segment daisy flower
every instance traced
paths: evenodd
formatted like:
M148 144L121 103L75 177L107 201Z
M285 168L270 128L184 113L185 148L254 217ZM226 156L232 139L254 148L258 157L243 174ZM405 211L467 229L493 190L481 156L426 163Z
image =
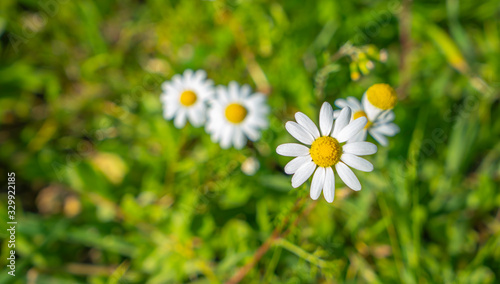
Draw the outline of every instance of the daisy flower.
M349 97L346 99L336 99L335 104L338 108L350 107L352 111L352 119L356 119L360 117L366 117L368 121L364 129L352 138L349 140L354 142L359 141L365 141L368 133L378 142L385 147L389 144L386 136L393 136L400 131L399 127L395 124L393 122L395 115L392 109L397 99L396 94L393 88L386 84L375 84L367 90L363 96L362 103L360 103L355 97ZM334 117L336 117L340 114L340 110L336 110L334 113Z
M295 143L287 143L278 146L276 150L278 154L285 156L296 157L285 166L285 173L294 174L291 181L294 188L301 186L313 174L310 190L310 197L314 200L318 199L322 191L326 201L330 203L334 201L335 183L334 168L340 178L347 186L356 191L361 190L361 184L349 166L358 170L369 172L373 170L373 164L358 156L376 154L377 148L374 144L367 142L350 142L351 138L363 129L367 122L366 117L361 117L355 120L351 120L351 109L347 107L343 108L334 124L333 110L330 104L326 102L321 107L319 119L319 130L309 117L300 112L295 113L296 122L290 121L286 123L285 127L292 136L302 143L311 147Z
M268 127L268 121L266 117L270 110L266 102L266 97L260 93L252 93L250 86L245 84L241 86L237 82L231 81L227 87L219 85L216 89L216 95L215 99L211 100L208 112L208 121L206 127L207 133L211 134L212 142L219 143L223 149L229 148L232 144L236 149L241 149L247 143L247 138L253 141L257 141L260 137L260 131Z
M205 121L206 105L206 101L212 97L214 92L213 81L206 78L206 72L203 70L198 70L194 72L191 70L186 70L183 75L176 74L172 77L171 81L167 81L162 84L162 92L160 99L163 104L163 112L165 119L169 120L174 119L174 125L178 128L183 128L187 119L195 127L201 126Z

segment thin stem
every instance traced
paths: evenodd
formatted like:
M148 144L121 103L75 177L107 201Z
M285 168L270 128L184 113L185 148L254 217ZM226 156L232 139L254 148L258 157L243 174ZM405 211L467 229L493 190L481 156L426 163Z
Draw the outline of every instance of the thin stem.
M401 99L403 99L407 96L407 92L410 86L410 82L411 76L410 71L409 58L411 51L412 47L411 34L411 8L412 0L402 0L402 10L399 16L401 54L400 59L399 71L401 78L400 85L398 89L398 93Z
M295 204L291 211L283 221L282 225L276 228L271 235L256 251L253 256L251 260L237 271L225 284L234 284L239 283L260 260L275 242L277 240L285 237L290 233L292 228L297 226L299 221L302 217L306 215L313 209L317 202L310 203L304 211L302 205L308 197L303 197L298 199ZM290 220L291 213L295 212L295 211L299 210L300 214L294 221L286 231L282 233L283 229Z
M323 268L327 267L328 263L324 260L319 258L308 252L304 250L300 247L282 238L280 238L276 240L275 245L279 246L289 251L308 262L313 264L321 268Z
M400 249L398 245L398 239L396 231L394 224L392 220L390 211L385 199L382 195L379 195L378 201L383 217L390 221L387 222L387 230L392 249L395 262L398 269L400 280L403 281L404 277L403 278L404 272L404 266L401 262L402 256Z

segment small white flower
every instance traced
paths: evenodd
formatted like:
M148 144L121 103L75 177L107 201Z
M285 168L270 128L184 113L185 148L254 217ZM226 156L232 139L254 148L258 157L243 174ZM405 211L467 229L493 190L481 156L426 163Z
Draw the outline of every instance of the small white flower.
M326 201L330 203L334 201L335 185L334 167L341 180L349 187L356 191L361 190L361 184L353 172L348 166L362 171L369 172L373 170L373 164L358 156L376 154L377 148L374 144L367 142L352 142L348 140L361 131L368 121L364 116L355 120L351 120L351 109L347 107L343 108L334 124L333 110L330 104L326 102L321 107L319 119L319 130L309 117L300 112L295 113L296 122L290 121L286 123L285 127L292 136L304 144L310 145L310 149L302 144L290 143L279 145L276 150L279 155L296 157L286 165L284 170L288 174L294 174L292 178L292 186L296 188L303 184L314 173L311 184L310 195L313 200L319 199L322 190Z
M227 87L219 85L216 89L216 96L214 100L211 100L208 112L208 121L206 126L206 130L211 136L212 141L216 143L220 143L220 146L225 149L232 145L239 150L246 144L247 138L253 141L257 141L260 137L260 131L268 127L268 121L266 117L270 110L266 102L266 97L260 93L252 93L250 86L245 84L241 86L236 82L232 81Z
M388 145L387 135L391 137L399 133L400 129L393 121L395 118L395 114L391 109L393 108L396 101L395 92L389 85L383 84L376 84L368 89L363 96L362 103L360 103L355 97L349 97L346 99L337 99L334 104L341 109L347 106L351 108L352 112L352 119L356 119L360 117L365 117L368 119L368 123L362 131L349 140L353 142L365 141L368 133L378 142L384 146ZM336 118L340 113L340 110L333 111ZM379 95L375 99L373 95ZM372 100L375 104L371 103Z
M206 72L203 70L198 70L194 72L191 70L186 70L183 75L176 74L172 77L171 81L167 81L162 84L162 88L163 92L160 99L163 104L163 113L166 120L174 119L174 124L177 128L181 128L185 125L187 119L193 126L198 127L204 124L206 115L206 102L213 96L214 90L212 80L206 79Z
M249 176L253 176L258 170L260 168L260 164L258 160L254 157L249 157L242 163L241 168L242 172Z

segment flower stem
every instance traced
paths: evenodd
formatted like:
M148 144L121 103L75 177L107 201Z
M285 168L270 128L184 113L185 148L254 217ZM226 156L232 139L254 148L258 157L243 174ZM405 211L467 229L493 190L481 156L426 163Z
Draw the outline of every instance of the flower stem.
M302 205L308 197L302 197L297 200L290 213L285 218L280 226L275 229L271 235L256 251L253 256L251 260L238 270L225 284L234 284L239 283L260 260L276 241L282 238L284 238L290 233L292 228L297 226L299 221L302 217L306 215L313 209L317 202L312 202L306 207L302 207ZM283 230L286 225L290 220L290 216L296 211L301 213L300 214L289 227L284 233Z

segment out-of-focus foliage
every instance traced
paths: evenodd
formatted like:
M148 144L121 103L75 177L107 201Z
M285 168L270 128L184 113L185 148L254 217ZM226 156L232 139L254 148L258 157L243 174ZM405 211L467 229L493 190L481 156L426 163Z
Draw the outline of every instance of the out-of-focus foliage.
M17 173L17 277L6 275L7 242L2 242L0 283L220 283L230 278L253 254L290 212L297 199L308 194L308 184L294 191L282 169L289 159L275 154L276 145L293 140L283 126L299 110L316 119L321 102L349 96L360 97L371 84L382 82L398 87L400 101L394 112L402 132L390 140L390 145L369 158L376 166L373 173L357 173L364 189L354 193L338 182L335 201L329 205L321 198L310 213L300 218L287 237L277 241L245 278L244 283L498 283L500 279L500 143L499 97L500 77L499 1L414 1L408 7L397 1L252 1L248 0L182 1L131 1L1 0L0 7L0 177L5 186L7 171ZM188 68L205 69L216 84L226 84L233 79L269 94L270 126L261 139L241 151L220 149L201 128L177 129L163 118L159 99L161 82ZM388 60L384 63L374 60L372 71L352 82L353 57L337 55L346 42L360 48L368 45L387 50ZM248 158L256 158L261 166L254 176L245 175L241 168ZM0 237L5 238L6 197L2 192Z

